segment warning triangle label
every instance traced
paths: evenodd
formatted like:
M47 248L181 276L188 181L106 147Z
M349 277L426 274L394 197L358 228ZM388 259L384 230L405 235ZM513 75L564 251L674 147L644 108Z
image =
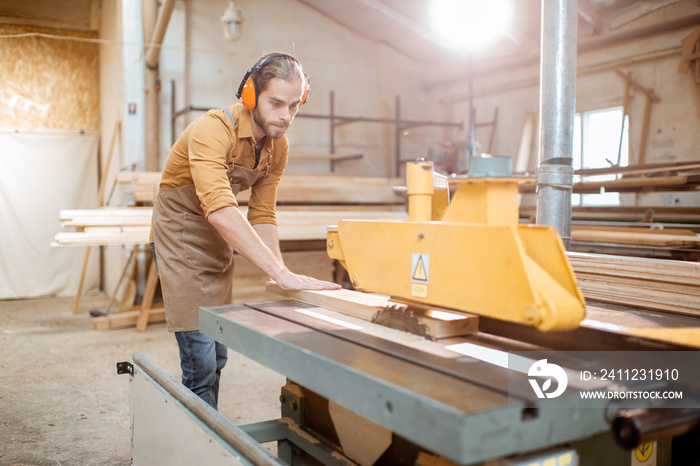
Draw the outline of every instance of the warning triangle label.
M428 280L426 269L422 256L419 256L418 260L414 269L413 276L412 278L415 280L424 281Z

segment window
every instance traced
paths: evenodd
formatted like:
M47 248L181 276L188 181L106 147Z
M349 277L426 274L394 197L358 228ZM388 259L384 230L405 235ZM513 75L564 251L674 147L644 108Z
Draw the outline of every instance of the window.
M623 116L623 107L618 107L603 109L575 114L574 125L573 152L573 167L575 171L581 168L603 168L615 165L628 166L628 120L622 128ZM613 192L605 192L597 194L572 194L572 206L611 206L620 205L619 193ZM585 181L603 181L616 179L616 174L585 177ZM580 177L576 176L575 182L580 181Z

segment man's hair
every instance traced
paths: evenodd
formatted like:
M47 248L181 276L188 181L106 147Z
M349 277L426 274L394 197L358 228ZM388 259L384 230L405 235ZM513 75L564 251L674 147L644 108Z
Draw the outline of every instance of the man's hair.
M258 92L262 92L268 88L270 80L274 78L279 78L292 83L298 80L302 81L304 93L307 97L310 87L309 77L304 72L301 64L293 56L279 52L272 52L262 56L254 66L257 66L269 57L276 55L282 55L281 58L275 59L266 64L260 70L256 70L252 73Z

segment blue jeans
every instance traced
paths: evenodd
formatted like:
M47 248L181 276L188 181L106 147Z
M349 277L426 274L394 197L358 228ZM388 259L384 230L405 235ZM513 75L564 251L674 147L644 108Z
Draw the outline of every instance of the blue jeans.
M219 385L221 372L227 361L227 347L206 336L196 331L174 332L178 344L183 385L201 398L215 409L217 410ZM154 261L157 263L154 243L150 243Z
M192 331L174 332L179 348L183 385L201 398L215 409L217 410L219 385L221 372L227 361L227 347L211 338L204 335L197 330Z

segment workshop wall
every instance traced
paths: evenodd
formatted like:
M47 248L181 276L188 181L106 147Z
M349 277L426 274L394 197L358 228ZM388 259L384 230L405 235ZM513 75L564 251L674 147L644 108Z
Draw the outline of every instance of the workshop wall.
M55 233L60 230L59 212L61 208L94 208L97 183L98 132L100 128L99 49L95 32L2 24L0 30L0 67L3 71L0 93L0 135L3 160L3 167L0 185L0 217L4 221L2 234L3 282L0 292L0 299L32 297L54 294L75 295L83 257L78 250L51 248L51 242ZM85 292L99 287L97 261L94 257L88 268L90 275L85 285Z

